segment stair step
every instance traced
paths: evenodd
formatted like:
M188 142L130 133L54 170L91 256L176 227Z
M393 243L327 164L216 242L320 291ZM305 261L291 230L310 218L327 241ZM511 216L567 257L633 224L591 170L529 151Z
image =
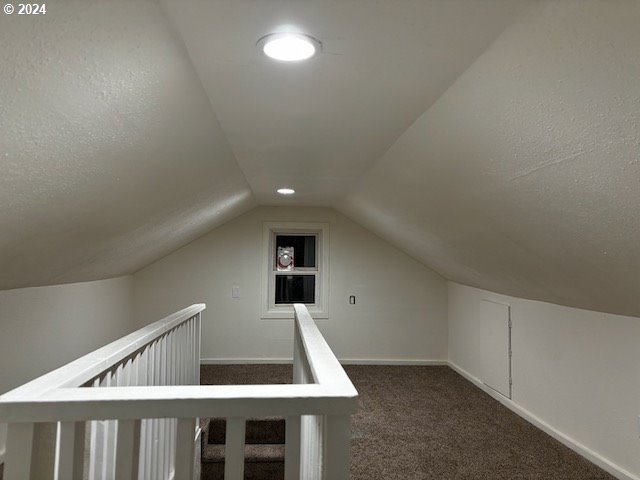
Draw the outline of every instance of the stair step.
M246 422L244 480L284 480L285 434L285 419L280 417L269 417L265 418L248 418ZM224 480L224 465L226 426L226 418L202 418L201 422L202 434L202 449L201 480Z
M252 463L279 463L284 464L285 454L285 445L259 444L247 444L245 447L245 465ZM204 445L202 452L202 463L224 463L225 453L225 445Z
M285 422L284 418L278 417L268 417L266 418L248 418L246 421L245 443L248 445L253 444L285 444ZM207 443L211 445L224 445L226 436L226 418L212 418L208 425Z
M244 471L244 480L284 480L284 463L246 463ZM200 480L224 480L224 461L217 463L202 463Z

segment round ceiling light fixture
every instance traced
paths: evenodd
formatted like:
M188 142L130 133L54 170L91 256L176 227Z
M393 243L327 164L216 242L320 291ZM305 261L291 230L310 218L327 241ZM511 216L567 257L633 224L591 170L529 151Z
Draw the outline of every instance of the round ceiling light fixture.
M300 61L308 59L321 52L322 44L318 40L308 35L300 33L295 33L285 32L283 33L275 33L269 34L259 39L257 44L263 53L270 58L281 61L290 62Z
M279 188L278 190L277 188L277 193L281 194L282 195L291 195L295 193L295 190L291 188Z

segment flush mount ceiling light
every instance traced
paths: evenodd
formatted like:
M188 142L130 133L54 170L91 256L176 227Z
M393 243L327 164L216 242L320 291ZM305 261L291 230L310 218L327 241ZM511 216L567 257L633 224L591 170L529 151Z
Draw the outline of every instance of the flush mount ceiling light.
M305 60L312 57L321 51L322 43L307 34L284 32L286 33L273 33L263 37L258 40L257 44L261 51L267 56L274 59L287 62L292 62Z
M295 193L295 190L291 188L279 188L276 192L282 195L291 195Z

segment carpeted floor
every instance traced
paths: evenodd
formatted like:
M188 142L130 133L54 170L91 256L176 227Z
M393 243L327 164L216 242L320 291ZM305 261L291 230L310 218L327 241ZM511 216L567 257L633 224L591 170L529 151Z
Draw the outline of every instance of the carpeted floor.
M361 411L352 417L352 480L451 480L455 479L544 480L611 480L615 479L516 415L447 367L393 366L346 366L346 370L360 394ZM292 371L289 365L229 365L225 366L202 366L202 384L263 383L289 383Z
M447 367L363 366L346 366L346 370L360 394L360 411L352 417L351 472L352 480L591 480L615 480L611 476L522 419ZM202 384L244 384L289 383L292 375L291 365L224 365L226 366L202 366L201 379Z

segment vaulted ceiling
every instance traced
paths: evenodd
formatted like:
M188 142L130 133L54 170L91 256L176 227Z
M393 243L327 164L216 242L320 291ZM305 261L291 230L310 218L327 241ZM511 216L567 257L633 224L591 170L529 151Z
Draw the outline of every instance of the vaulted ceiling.
M90 1L49 3L46 17L0 15L0 289L86 280L131 273L256 205L325 205L337 208L449 279L498 292L584 308L640 316L640 28L640 2L633 0L523 0L317 1L181 0L121 2ZM292 65L269 61L256 49L257 39L285 25L292 25L323 41L323 53L309 62ZM275 188L292 185L298 192L293 198L277 198Z

